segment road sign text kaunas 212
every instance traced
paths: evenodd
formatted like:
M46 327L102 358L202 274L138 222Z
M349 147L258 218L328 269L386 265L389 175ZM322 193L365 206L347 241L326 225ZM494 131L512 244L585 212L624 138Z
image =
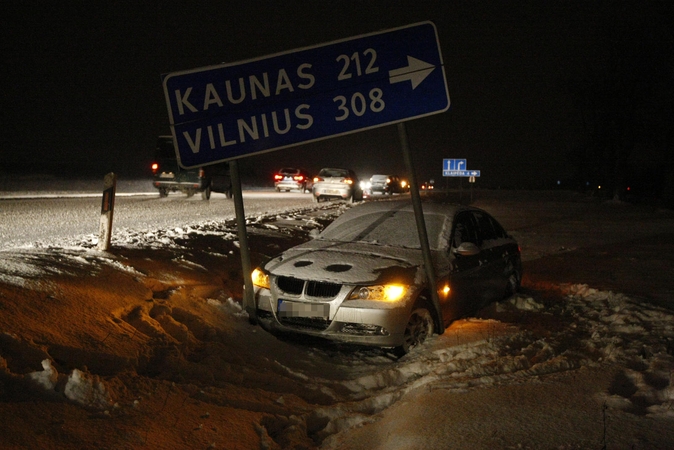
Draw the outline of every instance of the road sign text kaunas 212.
M423 22L399 28L355 37L251 60L167 74L162 81L173 134L182 167L193 167L287 147L446 111L450 104L437 32L433 23Z

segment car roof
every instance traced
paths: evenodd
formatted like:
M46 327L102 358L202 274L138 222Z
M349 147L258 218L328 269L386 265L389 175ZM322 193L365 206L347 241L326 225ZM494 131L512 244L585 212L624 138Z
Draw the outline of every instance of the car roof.
M362 203L353 207L342 214L347 217L365 214L392 211L414 211L413 205L410 199L405 199L401 200L375 201ZM422 206L423 214L441 214L453 217L456 213L466 210L476 211L480 209L455 203L436 201L423 201Z

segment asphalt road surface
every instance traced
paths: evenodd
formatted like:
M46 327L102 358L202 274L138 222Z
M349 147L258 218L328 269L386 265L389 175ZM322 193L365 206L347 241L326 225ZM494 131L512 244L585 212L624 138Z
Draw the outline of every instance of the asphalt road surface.
M66 195L45 193L23 196L18 194L0 199L0 251L39 243L48 245L62 239L93 234L98 235L102 201L101 194L92 194L71 192ZM195 222L211 220L225 220L235 218L234 202L221 194L212 194L210 201L205 201L198 195L188 198L184 194L174 193L165 198L159 198L158 193L124 193L116 197L113 219L113 235L115 228L150 229L181 226ZM310 206L312 202L311 194L297 192L281 193L269 191L243 191L245 213L248 217Z

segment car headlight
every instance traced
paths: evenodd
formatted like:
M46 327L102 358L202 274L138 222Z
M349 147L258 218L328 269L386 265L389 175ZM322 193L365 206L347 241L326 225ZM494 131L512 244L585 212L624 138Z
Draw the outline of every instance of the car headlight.
M388 285L365 286L358 287L353 290L349 296L349 300L373 300L393 302L398 301L405 297L408 292L409 288L408 286L397 284L386 284Z
M270 289L269 279L269 275L261 270L259 267L253 270L251 276L253 285L260 288Z

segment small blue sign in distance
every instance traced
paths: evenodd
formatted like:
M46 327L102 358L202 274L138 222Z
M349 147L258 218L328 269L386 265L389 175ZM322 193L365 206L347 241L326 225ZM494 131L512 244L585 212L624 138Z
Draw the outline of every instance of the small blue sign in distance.
M443 159L443 171L449 171L466 170L467 166L467 159Z
M450 102L436 27L431 21L416 24L240 62L171 73L163 77L163 85L173 137L181 166L190 168L284 148L443 112L449 108Z
M479 177L480 175L480 170L443 170L443 176L446 177Z

